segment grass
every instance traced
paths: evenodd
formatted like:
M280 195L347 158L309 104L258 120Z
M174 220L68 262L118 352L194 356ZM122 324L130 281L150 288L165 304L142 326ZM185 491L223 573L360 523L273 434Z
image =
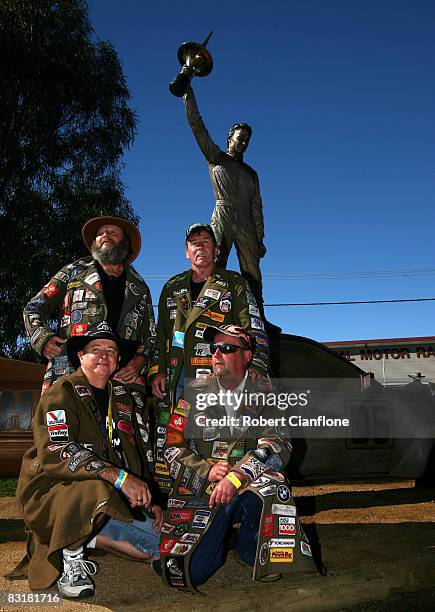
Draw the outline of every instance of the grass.
M11 497L15 496L16 487L17 487L18 478L4 478L0 480L0 497Z

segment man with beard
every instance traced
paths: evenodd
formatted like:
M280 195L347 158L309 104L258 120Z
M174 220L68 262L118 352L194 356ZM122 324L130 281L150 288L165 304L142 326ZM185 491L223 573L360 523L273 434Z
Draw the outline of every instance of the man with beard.
M117 217L103 216L89 220L83 227L82 234L85 243L92 255L67 265L57 272L35 297L31 299L24 310L24 320L27 334L34 349L49 360L43 386L43 392L60 377L72 373L74 369L68 359L64 344L70 336L86 335L89 326L94 327L105 320L121 339L127 340L130 352L128 362L117 373L115 377L130 385L140 385L136 390L144 390L142 372L147 369L154 342L155 325L150 293L146 283L130 264L139 255L141 239L138 227L129 221ZM47 323L58 312L59 318L56 333ZM143 401L136 395L137 401Z

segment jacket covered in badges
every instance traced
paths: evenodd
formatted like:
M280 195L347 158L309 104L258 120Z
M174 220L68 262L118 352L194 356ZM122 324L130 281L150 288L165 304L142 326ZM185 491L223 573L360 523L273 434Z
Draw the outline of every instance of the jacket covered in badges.
M208 345L202 339L203 329L209 325L233 324L242 326L256 339L256 346L251 365L266 376L268 369L268 340L256 301L247 283L240 274L216 267L207 280L197 300L193 304L190 291L191 269L170 279L163 288L159 301L159 314L157 330L157 348L150 374L163 373L167 376L173 389L184 366L184 377L194 379L204 374L211 373L211 356Z
M197 300L193 303L190 291L192 270L186 271L170 279L164 286L159 299L156 352L148 375L154 375L158 372L167 375L169 393L165 399L157 402L157 426L155 439L156 449L156 478L163 491L170 490L170 480L166 465L163 459L163 445L165 441L165 427L171 411L177 391L177 384L183 378L179 375L184 369L184 379L193 379L211 373L211 355L209 345L203 341L203 329L209 325L233 324L242 326L256 339L256 346L252 365L265 375L268 369L268 341L255 299L247 283L240 274L216 267L207 280Z
M225 408L219 405L206 407L197 401L197 392L203 395L213 393L218 397L219 388L216 379L213 375L207 379L195 381L186 391L187 400L180 399L169 420L164 457L173 480L173 489L170 495L161 537L161 548L163 576L168 585L193 589L189 574L190 557L213 521L220 507L209 508L208 504L210 495L217 483L210 483L207 476L213 464L222 460L230 462L236 471L243 475L243 484L237 494L242 495L249 490L261 499L263 506L253 578L260 578L268 573L296 571L315 571L310 546L298 519L290 485L284 473L291 451L291 444L287 436L285 426L279 421L262 429L253 426L265 408L249 401L251 393L258 393L262 389L247 382L244 392L248 402L242 404L238 412L239 424L231 432L226 422L216 425L226 414ZM272 418L269 409L266 418ZM213 424L208 419L217 419Z
M34 444L24 455L17 490L17 500L27 527L31 533L29 544L33 552L27 568L30 589L46 589L57 579L61 567L62 549L74 542L91 536L96 515L102 513L129 522L133 518L126 498L110 483L99 477L99 473L108 467L123 467L129 472L147 481L154 495L158 495L158 490L153 482L147 465L151 448L148 444L149 433L147 424L143 422L141 414L123 384L116 381L112 384L111 396L113 429L111 443L88 381L80 369L72 375L64 378L43 394L35 413L33 423Z
M87 333L88 326L97 324L107 319L107 307L100 278L95 261L90 256L67 265L54 275L39 293L29 301L24 310L24 320L26 331L32 346L37 353L42 354L46 344L53 334L65 339L73 335L83 335ZM117 330L120 338L137 342L137 351L143 354L147 361L146 367L154 348L155 327L154 316L149 289L142 277L129 265L126 269L126 282L125 295ZM68 362L64 349L62 355L49 361L45 378L44 389L63 375L71 373L73 369ZM57 313L60 317L56 332L48 325L48 320Z

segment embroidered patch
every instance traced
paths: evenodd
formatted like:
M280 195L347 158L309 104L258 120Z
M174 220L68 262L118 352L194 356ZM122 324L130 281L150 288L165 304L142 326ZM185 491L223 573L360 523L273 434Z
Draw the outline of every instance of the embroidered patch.
M179 331L175 331L173 335L172 342L172 346L182 348L184 347L184 332Z
M68 425L63 424L61 425L53 425L48 427L48 433L51 441L68 440Z
M289 505L289 506L282 504L272 504L272 513L275 514L279 514L287 516L296 516L296 507L294 506Z
M46 422L47 426L56 425L66 424L66 418L65 411L63 410L56 410L52 411L46 412Z
M209 521L211 515L211 511L207 510L197 510L195 513L193 520L192 525L195 528L199 528L204 529L207 525Z
M261 537L270 537L273 535L274 519L274 515L272 514L265 514L263 520L261 531Z
M88 396L91 397L92 395L91 391L85 386L75 385L74 388L76 392L80 397L84 397Z
M279 535L296 535L296 530L295 517L287 516L279 516L279 520L278 531Z
M286 548L274 547L270 547L270 562L287 563L293 563L293 548L288 547Z
M204 295L205 297L209 297L215 300L218 300L222 294L222 292L217 290L211 289L210 288L205 290Z

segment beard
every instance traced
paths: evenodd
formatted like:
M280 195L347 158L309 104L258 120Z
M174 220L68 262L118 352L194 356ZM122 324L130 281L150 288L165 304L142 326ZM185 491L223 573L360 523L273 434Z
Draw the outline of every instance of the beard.
M110 264L115 265L124 263L130 251L130 246L128 240L124 238L118 245L114 245L110 248L97 246L95 240L92 245L91 251L93 258L101 264Z

